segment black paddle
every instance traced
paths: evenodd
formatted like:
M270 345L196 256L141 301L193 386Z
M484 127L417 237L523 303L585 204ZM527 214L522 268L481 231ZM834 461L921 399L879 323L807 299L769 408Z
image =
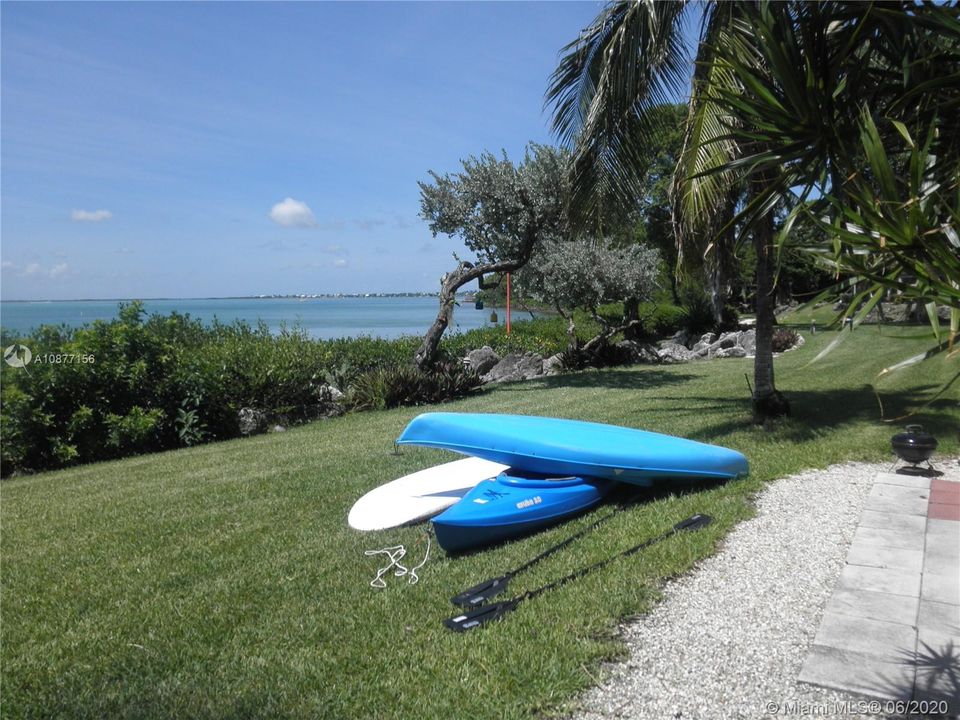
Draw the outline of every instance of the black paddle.
M622 557L627 557L664 540L679 532L697 530L710 524L713 520L709 515L696 514L682 521L666 532L594 564L585 567L545 585L508 600L474 607L460 615L445 620L444 625L453 631L464 632L497 619L515 609L522 601L531 599L557 587L605 566ZM567 542L577 536L572 536Z
M544 551L527 562L500 576L482 582L452 597L451 602L455 605L470 608L478 607L504 591L512 578L546 558L564 548L574 541L597 527L617 514L621 510L617 509L601 517L594 522L560 542Z

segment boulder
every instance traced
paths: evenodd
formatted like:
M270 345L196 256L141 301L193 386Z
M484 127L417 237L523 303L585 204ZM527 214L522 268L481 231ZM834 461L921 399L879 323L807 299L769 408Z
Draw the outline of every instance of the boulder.
M637 343L636 354L636 362L646 364L656 364L660 362L660 357L656 347L648 343Z
M543 361L543 375L553 375L560 374L564 368L562 354L558 353L549 357Z
M693 357L693 353L683 345L676 343L669 343L661 347L657 352L659 358L662 363L672 363L687 362Z
M512 353L507 355L491 368L489 372L480 379L485 383L526 380L539 376L543 374L543 358L535 353L518 354Z
M711 346L717 339L717 334L709 332L702 335L697 343L693 346L692 350L695 352L699 352Z
M716 358L736 358L745 357L747 354L743 347L739 346L733 346L731 347L721 348L717 350L714 356Z
M747 356L755 354L756 344L756 333L755 329L750 329L742 332L739 337L739 344L744 350Z
M241 434L245 436L261 432L267 425L267 417L265 413L254 408L244 407L239 410L238 417L239 430Z
M336 387L328 383L326 383L320 387L320 393L321 399L315 409L315 416L322 418L326 418L335 417L341 415L346 411L345 404L345 394Z
M330 384L325 384L321 386L321 391L326 397L331 404L340 404L344 397L344 393L342 392L336 387Z
M735 332L728 332L721 335L717 342L718 349L726 349L734 347L738 345L739 337L739 333L734 331Z
M678 330L669 340L660 342L661 348L666 344L676 344L684 346L686 348L690 348L692 339L686 330Z
M628 358L631 364L638 364L642 363L651 364L655 364L660 362L660 358L656 347L649 344L642 343L632 340L624 340L616 344L623 357Z
M489 346L485 346L469 352L465 358L465 364L477 374L481 376L487 374L501 359L499 355Z

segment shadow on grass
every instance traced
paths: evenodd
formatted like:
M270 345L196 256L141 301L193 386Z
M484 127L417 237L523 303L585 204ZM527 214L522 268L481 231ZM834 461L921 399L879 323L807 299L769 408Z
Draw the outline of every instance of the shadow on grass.
M690 373L670 372L651 368L649 369L616 371L610 372L616 368L606 368L599 370L588 370L551 376L538 377L534 381L498 384L497 388L506 391L526 392L568 387L573 388L631 389L638 390L680 384L699 377Z
M626 483L617 483L601 503L585 510L555 526L559 528L593 511L601 511L612 507L616 507L616 512L599 518L594 526L590 525L570 533L570 536L586 533L609 519L613 518L617 513L673 496L680 496L698 493L716 488L729 481L725 479L680 478L665 482L656 483L650 487L633 485ZM543 532L545 528L538 528L526 533L488 545L481 546L458 552L448 552L448 557L461 558L485 552L492 548L518 541Z
M871 386L866 385L859 388L789 391L785 393L791 405L791 417L776 422L775 429L783 439L798 442L810 441L830 430L839 430L844 426L857 421L865 421L880 424L883 420L876 397ZM906 423L918 423L935 436L945 436L956 431L957 402L942 397L923 407L925 393L935 392L939 386L923 385L896 392L884 392L882 398L891 434ZM690 438L708 442L751 427L751 404L749 399L722 399L699 396L676 397L677 405L670 408L669 412L691 413L721 411L727 419L696 431ZM917 410L915 414L898 422L888 421ZM646 411L648 415L668 412L662 409ZM671 397L660 397L667 401Z

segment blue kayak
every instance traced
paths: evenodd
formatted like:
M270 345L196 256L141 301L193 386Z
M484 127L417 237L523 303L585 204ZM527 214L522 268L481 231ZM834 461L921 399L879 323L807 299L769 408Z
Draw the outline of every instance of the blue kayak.
M446 449L527 471L549 475L605 478L647 486L658 480L687 479L730 479L748 474L748 462L742 454L730 449L658 433L604 424L553 418L514 415L449 413L424 413L411 421L396 443Z
M606 480L590 480L577 477L549 478L511 469L492 479L482 481L467 493L460 501L432 519L437 542L447 551L453 553L493 544L531 533L552 525L586 510L600 501L615 484Z

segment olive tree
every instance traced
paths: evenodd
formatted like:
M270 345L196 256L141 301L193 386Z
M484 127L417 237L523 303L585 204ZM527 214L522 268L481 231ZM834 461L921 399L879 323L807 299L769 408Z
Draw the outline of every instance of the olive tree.
M641 301L649 298L657 286L657 279L661 269L661 260L659 252L642 244L617 245L606 239L586 239L571 241L549 239L538 247L532 260L521 273L520 280L526 290L538 299L551 304L568 323L568 349L589 352L603 345L616 333L625 331L639 321L626 318L619 324L613 324L599 313L600 306L607 303L623 301ZM586 310L597 321L601 329L598 334L579 349L573 312L576 309Z
M422 368L430 366L436 358L439 342L447 326L457 290L476 279L482 289L489 287L485 280L487 276L515 271L527 264L539 244L545 241L558 241L566 236L567 174L568 152L556 148L532 143L527 148L522 162L514 165L504 153L498 157L488 152L462 161L462 171L441 175L430 171L431 181L419 183L421 194L421 217L428 221L433 236L442 234L462 241L475 258L466 261L454 255L457 266L441 278L439 311L415 355L415 363Z

